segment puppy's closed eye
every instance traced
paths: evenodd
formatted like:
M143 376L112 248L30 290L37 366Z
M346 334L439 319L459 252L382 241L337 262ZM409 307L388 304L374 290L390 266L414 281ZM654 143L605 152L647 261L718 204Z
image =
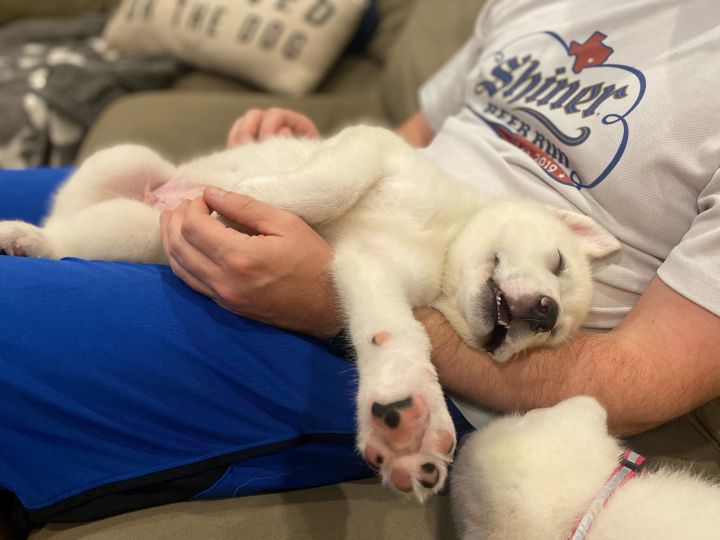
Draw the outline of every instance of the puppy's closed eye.
M553 270L553 275L558 276L564 271L566 266L565 259L560 251L558 249L557 256L558 254L557 262Z

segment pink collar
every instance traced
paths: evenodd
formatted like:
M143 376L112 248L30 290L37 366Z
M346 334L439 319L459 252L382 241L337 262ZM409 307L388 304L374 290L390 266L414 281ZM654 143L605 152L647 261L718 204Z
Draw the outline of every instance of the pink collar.
M605 505L614 492L627 481L635 477L642 472L644 465L645 457L628 449L622 456L618 465L602 489L593 500L585 513L571 532L568 540L583 540L587 535L594 520L600 511Z

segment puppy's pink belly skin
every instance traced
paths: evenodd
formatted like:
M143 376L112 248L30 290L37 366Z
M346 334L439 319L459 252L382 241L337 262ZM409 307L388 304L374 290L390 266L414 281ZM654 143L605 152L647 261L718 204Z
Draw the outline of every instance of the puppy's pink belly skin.
M172 180L145 194L144 202L161 211L168 210L174 210L184 200L191 200L201 196L203 191L203 186Z

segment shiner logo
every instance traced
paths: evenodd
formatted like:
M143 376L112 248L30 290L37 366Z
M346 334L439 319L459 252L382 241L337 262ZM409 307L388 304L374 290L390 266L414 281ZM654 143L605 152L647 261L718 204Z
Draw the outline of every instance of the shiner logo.
M472 77L474 96L467 104L468 110L485 122L501 137L529 154L551 179L578 188L591 188L603 181L618 163L627 146L630 133L627 118L642 99L645 89L645 78L641 72L632 67L608 63L615 51L604 43L607 35L596 31L582 43L573 40L569 45L554 32L542 32L516 39L497 51L481 59ZM574 163L573 156L585 156ZM582 153L574 149L582 145Z

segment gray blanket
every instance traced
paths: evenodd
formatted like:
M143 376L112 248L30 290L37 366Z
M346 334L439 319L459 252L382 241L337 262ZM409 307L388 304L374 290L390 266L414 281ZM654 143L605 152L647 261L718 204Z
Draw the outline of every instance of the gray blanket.
M184 68L180 62L169 56L145 57L126 57L108 48L101 36L107 15L87 14L74 17L25 19L0 26L0 167L15 168L71 164L86 131L103 108L116 98L132 92L169 86Z

